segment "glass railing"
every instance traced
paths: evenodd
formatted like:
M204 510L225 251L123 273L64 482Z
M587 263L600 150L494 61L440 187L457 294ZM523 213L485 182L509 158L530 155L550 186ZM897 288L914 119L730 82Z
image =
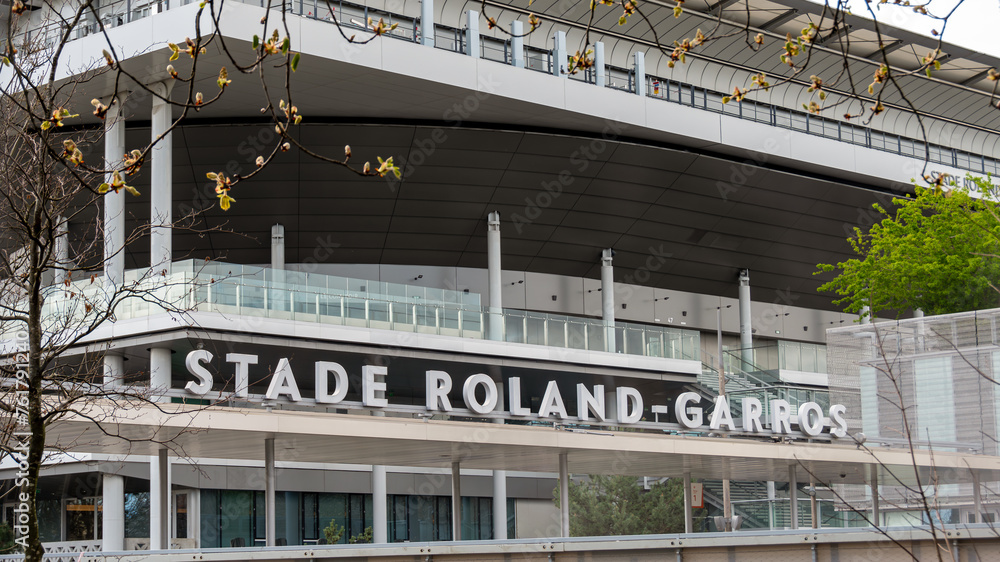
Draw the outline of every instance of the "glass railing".
M652 75L646 75L646 96L692 107L883 151L955 167L975 173L1000 175L1000 160L946 146L925 143L921 140L758 101L746 100L740 103L722 104L724 93ZM286 4L293 14L332 23L334 18L345 28L366 30L368 18L383 19L387 25L397 24L396 28L384 36L411 42L418 42L423 32L419 19L355 3L341 1L328 3L315 0L293 0ZM119 0L100 5L99 16L106 27L116 27L173 8L189 4L195 0L156 0L148 2ZM434 29L435 47L461 53L465 52L466 30L437 24ZM504 64L513 64L509 42L482 35L478 57ZM608 66L604 70L606 87L631 92L635 91L634 70ZM550 73L552 68L552 51L525 45L525 68ZM22 37L41 38L44 44L51 45L61 37L61 23L56 22L28 30ZM98 24L93 22L77 28L74 39L99 32ZM258 6L268 5L266 0L238 0L242 3ZM578 78L590 83L594 82L590 74ZM974 184L966 182L966 187L973 188Z
M216 312L237 316L250 316L489 340L490 314L496 314L500 341L591 351L609 351L651 357L699 360L700 339L698 331L623 322L614 322L615 347L608 349L609 327L600 319L509 309L493 312L481 305L481 296L476 293L253 266L191 260L172 263L170 276L150 276L146 270L127 271L123 285L132 296L118 296L114 319L123 320L170 312ZM52 288L45 301L47 329L53 332L99 314L111 297L102 277Z
M770 372L775 373L779 370L786 370L816 373L827 373L827 364L826 345L821 344L780 340L769 344L750 348L752 358L749 364L745 361L743 348L729 349L725 351L727 369L738 369L748 372Z

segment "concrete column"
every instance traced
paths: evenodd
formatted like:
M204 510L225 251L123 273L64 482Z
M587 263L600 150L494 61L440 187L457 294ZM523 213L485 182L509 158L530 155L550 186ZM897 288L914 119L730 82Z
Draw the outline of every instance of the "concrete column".
M861 324L865 325L871 323L870 308L866 305L861 308L860 313L862 316Z
M693 532L693 504L691 476L689 472L685 472L684 475L684 519L685 533L689 534Z
M103 360L104 366L104 377L103 384L105 388L114 388L118 386L122 383L122 379L124 375L124 357L120 353L108 351L105 355Z
M502 293L501 268L501 249L500 216L496 211L489 213L487 235L489 307L488 339L495 341L503 341Z
M879 499L879 487L878 480L877 465L871 465L870 470L870 489L872 501L872 521L874 526L881 527L881 523Z
M568 77L564 70L568 59L566 43L566 35L564 31L557 31L553 37L554 45L552 53L552 75L559 77Z
M174 82L170 81L154 84L150 87L153 92L151 124L151 142L157 142L151 152L150 174L151 226L151 267L155 276L165 269L169 275L172 253L172 133L166 133L172 122L171 108L163 98L169 98Z
M63 217L58 217L57 222L54 244L55 258L55 263L57 267L64 268L69 267L70 263L69 256L68 233L68 221ZM54 280L55 284L62 284L68 277L67 272L61 269L56 269L54 275Z
M790 525L791 529L798 529L799 526L798 521L797 496L797 477L795 464L794 465L789 466L789 491L790 513Z
M606 350L613 353L618 351L616 342L615 331L615 309L614 288L613 261L614 252L611 248L602 250L601 267L602 318L605 329Z
M731 499L731 486L729 478L722 480L723 488L723 507L725 522L724 529L728 532L733 531L733 513Z
M372 470L373 512L373 542L377 544L383 544L388 542L387 516L387 482L386 467L382 465L373 465Z
M386 466L382 465L372 465L371 480L373 495L373 542L377 544L388 543L387 486ZM384 417L386 412L373 410L370 414L374 417Z
M479 11L467 10L466 48L467 46L466 54L475 58L480 58L481 54L479 32Z
M644 52L638 51L634 53L635 86L635 92L637 95L645 97L647 95L646 88L646 79L644 57Z
M435 43L434 0L421 0L421 17L420 21L421 31L421 44L425 46L434 47Z
M568 482L569 478L568 467L568 453L562 452L559 456L559 471L560 503L561 536L570 537L569 522L570 516L569 489Z
M766 484L768 504L768 525L770 529L775 529L776 511L776 490L774 481L768 481Z
M125 511L124 476L112 474L102 474L102 524L103 528L102 551L123 551L125 535Z
M126 193L123 189L116 194L112 189L104 197L104 269L106 281L113 286L121 286L124 280L124 251L125 223L124 204ZM125 133L124 118L119 114L124 96L123 92L111 104L105 119L105 163L109 168L121 162L125 151ZM112 181L112 174L108 173L105 180L109 185Z
M739 275L739 311L741 354L742 364L743 362L742 371L751 371L753 363L751 310L751 301L748 269L741 269Z
M275 270L285 270L285 231L283 225L279 224L274 224L271 229L271 268Z
M161 550L169 548L170 536L169 538L170 500L169 461L167 449L159 449L157 456L150 457L150 550Z
M525 67L523 31L523 23L518 20L511 21L511 46L512 54L511 59L513 67L521 68Z
M452 540L456 541L461 540L461 526L462 512L461 491L460 466L460 462L452 462L452 476L451 480L452 486L451 494L452 498Z
M172 369L171 360L171 349L168 347L152 347L150 350L150 387L152 395L151 399L159 401L169 401L169 398L162 396L164 392L170 389Z
M818 529L820 524L818 510L819 508L817 500L815 482L810 482L810 503L811 525L812 529Z
M595 85L599 87L606 87L606 85L605 51L603 42L597 42L594 44L595 56L594 66L595 76Z
M276 530L276 482L274 438L265 438L265 449L265 531L265 546L271 547L275 546Z
M975 514L975 523L982 523L982 506L980 482L979 474L972 470L973 494Z
M507 534L507 483L506 470L494 470L492 475L493 491L493 540L505 540L509 538ZM498 396L498 401L496 409L501 412L505 410L504 400L505 392L504 385L501 378L501 380L496 381ZM501 418L496 418L493 423L503 424L504 420Z

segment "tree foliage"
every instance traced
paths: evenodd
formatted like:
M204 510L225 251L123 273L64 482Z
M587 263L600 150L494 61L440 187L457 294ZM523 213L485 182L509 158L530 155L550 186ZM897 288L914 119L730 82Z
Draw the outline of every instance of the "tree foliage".
M602 536L681 533L685 530L684 517L683 480L671 478L665 482L655 482L647 492L636 477L620 475L590 475L586 480L579 482L569 481L570 511L570 536ZM696 521L705 515L695 510ZM559 503L559 490L557 486L555 501Z
M858 257L833 265L820 263L818 273L838 271L837 277L821 286L818 290L833 292L842 297L834 303L845 306L846 312L862 312L866 304L873 315L883 311L895 311L897 315L911 309L920 309L929 314L940 314L995 307L1000 301L1000 219L996 192L987 179L973 178L980 192L974 195L964 188L945 189L917 187L915 196L892 200L894 209L875 204L874 208L884 218L865 232L855 227L854 236L848 239Z

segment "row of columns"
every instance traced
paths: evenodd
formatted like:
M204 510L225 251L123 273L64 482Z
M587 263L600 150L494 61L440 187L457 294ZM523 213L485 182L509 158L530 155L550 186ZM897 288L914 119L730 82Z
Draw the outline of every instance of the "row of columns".
M173 81L152 84L151 141L156 143L150 153L150 272L153 277L169 273L172 256L172 136L169 130L172 123L171 107L168 101ZM125 190L109 191L104 198L103 237L103 254L104 274L107 293L110 299L124 284L125 218ZM162 448L149 460L150 474L150 550L160 550L169 547L170 527L170 463L166 448ZM114 474L103 474L103 550L124 550L124 478ZM118 92L110 103L105 120L105 164L109 169L121 162L126 152L124 104L127 92ZM170 388L171 366L171 350L166 347L152 347L150 351L150 388L155 401L158 393ZM110 389L120 385L124 372L124 358L121 353L110 351L104 356L104 385ZM106 181L112 184L113 174L107 173ZM61 261L68 264L68 256L59 256Z

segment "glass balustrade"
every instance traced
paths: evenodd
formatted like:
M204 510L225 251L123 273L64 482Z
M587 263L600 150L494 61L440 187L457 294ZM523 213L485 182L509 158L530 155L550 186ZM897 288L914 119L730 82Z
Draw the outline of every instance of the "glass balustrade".
M497 311L501 333L498 338L489 338L490 312L476 293L243 265L187 260L172 264L170 276L149 276L145 269L126 272L124 286L139 296L120 298L113 317L118 321L169 312L213 312L236 316L251 316L478 339L497 339L501 341L589 351L608 351L609 327L600 319L509 309ZM624 354L700 361L698 331L621 322L614 322L615 351ZM112 295L101 277L52 288L45 303L50 330L58 331L60 325L67 326L103 309Z

